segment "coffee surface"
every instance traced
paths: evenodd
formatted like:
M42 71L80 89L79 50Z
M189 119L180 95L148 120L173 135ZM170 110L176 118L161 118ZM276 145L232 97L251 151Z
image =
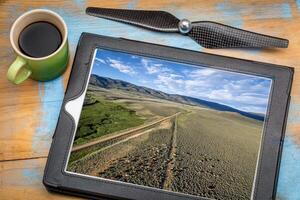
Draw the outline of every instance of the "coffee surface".
M51 23L42 21L38 22L36 22L29 25L25 27L22 31L19 36L19 41L18 41L20 49L24 54L28 56L37 58L47 56L51 54L57 50L60 46L62 42L62 37L60 32L56 26Z

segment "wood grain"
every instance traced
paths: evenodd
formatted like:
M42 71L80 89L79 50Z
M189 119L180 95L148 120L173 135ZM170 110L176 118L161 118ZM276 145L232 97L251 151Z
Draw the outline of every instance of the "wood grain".
M45 199L78 199L80 198L71 197L47 192L47 191L41 183L39 178L43 176L44 166L46 162L46 158L42 158L40 159L33 159L13 161L0 162L0 177L1 185L0 189L1 199L11 199L15 200L20 199L30 199L34 200Z
M0 110L1 114L0 123L0 199L72 199L72 197L52 194L47 192L42 185L43 170L58 116L65 89L68 79L78 39L82 31L117 37L121 37L211 53L290 66L295 67L295 74L292 93L292 101L289 116L284 149L278 186L278 199L291 200L299 199L300 175L300 147L300 30L300 1L270 0L251 1L243 0L220 1L216 0L209 1L189 0L167 0L163 1L157 0L131 0L100 1L94 0L86 1L82 0L68 1L57 0L49 1L32 1L0 0ZM35 8L45 8L50 9L60 14L66 22L69 30L69 40L71 55L68 69L62 77L50 82L41 83L30 80L21 85L16 86L8 82L6 78L6 73L10 63L16 58L9 42L9 29L16 18L24 12ZM171 12L180 18L188 18L192 20L212 20L246 29L289 39L290 44L288 49L272 50L211 50L203 49L194 42L186 37L174 34L166 34L153 32L138 28L85 15L84 8L88 6L92 6L145 9L163 9Z

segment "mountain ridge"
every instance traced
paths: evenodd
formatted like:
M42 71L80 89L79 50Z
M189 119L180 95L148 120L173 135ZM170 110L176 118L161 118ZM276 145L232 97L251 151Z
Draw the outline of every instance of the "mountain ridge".
M172 101L174 102L187 104L191 105L202 106L221 111L235 112L247 117L261 121L264 121L264 117L260 114L253 113L247 112L222 104L214 102L187 96L176 94L170 94L157 90L142 86L140 86L121 80L113 79L106 77L99 76L92 74L90 78L89 84L107 89L112 89L114 88L123 90L137 92L149 96L161 99Z

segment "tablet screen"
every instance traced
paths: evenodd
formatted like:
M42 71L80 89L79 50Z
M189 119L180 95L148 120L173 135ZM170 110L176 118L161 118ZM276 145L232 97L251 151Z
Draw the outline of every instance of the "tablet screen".
M96 49L94 55L88 85L85 96L66 170L69 173L74 173L82 176L95 177L128 184L142 186L214 199L250 199L256 174L256 169L259 157L260 146L264 131L264 121L266 117L272 82L269 78L206 67L149 57L102 49Z

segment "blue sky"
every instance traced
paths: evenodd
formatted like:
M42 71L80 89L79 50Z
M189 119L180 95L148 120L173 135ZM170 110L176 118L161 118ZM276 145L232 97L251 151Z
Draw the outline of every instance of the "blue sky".
M197 98L220 103L248 112L266 113L268 101L268 97L271 85L271 79L255 76L248 75L209 68L180 63L158 59L140 56L113 51L98 49L96 55L93 68L91 73L97 75L125 81L141 86L143 86L158 90L171 94L178 94Z

